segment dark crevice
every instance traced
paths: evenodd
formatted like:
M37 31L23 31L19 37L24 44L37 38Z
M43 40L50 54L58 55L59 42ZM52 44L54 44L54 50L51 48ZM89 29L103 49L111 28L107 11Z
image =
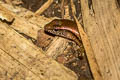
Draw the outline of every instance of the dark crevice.
M12 25L12 23L13 23L15 19L11 20L13 21L8 21L4 19L3 21L0 17L0 19L1 21L8 24L8 25Z
M92 0L88 0L88 6L90 11L92 11L92 14L95 14L95 12L93 8L93 4Z
M92 5L92 0L88 0L88 5L90 10Z
M32 41L33 44L36 44L37 40L32 37L25 34L15 29L14 30L23 36L27 39Z
M116 0L116 4L119 9L120 7L120 0Z

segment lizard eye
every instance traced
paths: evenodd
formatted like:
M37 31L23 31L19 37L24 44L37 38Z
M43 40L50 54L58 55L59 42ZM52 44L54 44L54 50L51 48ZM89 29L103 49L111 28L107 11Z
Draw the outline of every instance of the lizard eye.
M58 31L58 29L53 29L56 31Z

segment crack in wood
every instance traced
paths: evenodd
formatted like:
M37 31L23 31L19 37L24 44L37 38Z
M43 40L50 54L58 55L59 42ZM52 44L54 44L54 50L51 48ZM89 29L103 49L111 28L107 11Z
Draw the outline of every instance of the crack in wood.
M95 12L93 8L93 4L92 0L88 0L88 6L90 11L90 15L94 16Z
M37 40L34 38L25 34L25 33L20 32L20 31L13 28L14 30L27 39L32 41L33 44L36 44Z
M120 0L116 0L117 9L118 8L120 8Z
M88 0L88 6L90 10L92 5L92 0Z
M2 23L7 23L8 25L12 25L13 21L14 23L15 18L14 17L12 21L5 20L7 19L1 19L0 17L0 21L4 22Z

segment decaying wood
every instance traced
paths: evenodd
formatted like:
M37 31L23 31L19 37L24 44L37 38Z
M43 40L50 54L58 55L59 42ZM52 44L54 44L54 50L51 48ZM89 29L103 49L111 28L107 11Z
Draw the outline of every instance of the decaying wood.
M78 27L82 41L86 52L86 56L87 56L90 67L92 74L95 80L103 80L100 74L99 73L99 68L95 58L94 53L89 40L88 41L88 36L87 35L84 31L82 27L79 23L76 17L74 17L78 26Z
M41 50L32 44L27 41L27 39L26 39L22 36L18 34L11 28L6 24L3 24L1 21L0 23L0 43L1 43L0 45L0 49L4 51L9 57L13 58L12 61L12 62L16 61L21 65L23 65L26 69L30 70L31 73L36 75L36 76L45 80L54 80L52 79L63 80L61 79L66 80L77 80L77 78L75 74L70 70L69 70L62 65L59 64L53 60L45 56ZM8 65L12 63L7 62L10 63L5 65L8 66L11 68L13 67ZM0 66L4 68L6 67L1 63ZM6 56L5 56L6 58L8 57ZM3 62L6 63L6 61ZM16 64L17 66L17 63Z
M49 48L46 52L47 54L46 55L55 59L57 56L63 53L68 44L67 42L69 41L63 38L58 38L57 36L54 40L54 42L53 40Z
M75 15L74 5L73 0L71 0L72 12L75 20L77 24L80 35L79 39L81 37L86 53L86 57L87 56L90 67L92 74L95 80L102 80L102 78L100 74L99 73L99 68L96 61L93 50L91 46L90 42L87 35L84 31L82 26L79 22Z
M11 12L8 12L11 14L8 14L13 16L11 17L15 17L15 18L14 22L9 26L12 27L14 29L18 30L18 31L27 35L35 39L36 39L38 35L37 36L38 31L40 28L44 28L44 25L48 23L55 18L50 19L40 16L36 16L38 17L34 16L32 17L27 20L20 17L16 16L17 15ZM68 44L65 43L69 41L67 39L59 38L55 38L51 44L49 48L50 48L50 49L47 50L46 55L51 56L49 57L54 57L55 58L58 54L59 56L61 51L61 54L63 50L64 52L64 50ZM13 10L10 6L6 4L7 5L3 4L2 4L1 8L2 6L6 7L6 6L10 8L8 9L12 11ZM30 13L28 14L26 14L22 17L25 17L29 15L33 15L33 13L29 11L26 11ZM59 45L57 45L55 46L56 43L60 43L59 42L64 44L64 47L63 45L61 50L60 48L62 47ZM59 48L59 51L56 49L57 48ZM29 28L27 27L24 26L29 26ZM55 49L50 50L52 49L51 48L53 48Z
M7 20L9 20L9 15L12 20L14 18L15 19L11 25L9 26L12 27L14 29L18 30L18 31L27 35L31 37L36 39L37 37L37 31L42 28L45 27L43 26L52 20L49 19L41 16L37 16L37 18L35 17L33 17L27 20L24 18L22 18L16 15L15 13L11 12L13 9L11 9L13 8L7 5L2 4L0 5L1 13L2 14L6 14L4 15L6 16L2 15L3 17L7 16ZM27 10L28 14L25 14L25 12L23 17L27 17L29 15L33 15L33 13L29 11L28 12ZM6 8L5 7L5 6L10 7L8 9ZM28 26L30 27L25 27ZM10 11L8 10L12 10Z
M70 70L66 68L62 65L59 64L50 58L46 57L43 53L45 53L31 43L21 35L14 30L14 29L19 30L19 31L24 33L34 38L36 38L37 34L37 32L39 29L40 28L36 25L31 23L23 18L16 16L17 15L9 11L9 15L11 15L15 18L14 22L10 25L6 24L7 23L0 22L0 44L0 50L3 55L1 54L0 60L1 62L0 66L0 70L5 70L9 71L7 72L10 77L15 77L16 79L25 77L28 78L32 79L32 78L36 80L54 80L52 79L61 80L77 80L77 77L75 73ZM3 64L1 63L6 63L6 60L1 60L3 59L10 59L7 64ZM15 68L16 70L12 72L12 68ZM24 75L24 76L21 74L27 74L27 76ZM20 69L21 71L21 72L18 70L16 69ZM33 76L32 77L28 77L31 76L31 75L33 74ZM18 68L17 65L20 65ZM23 73L23 69L25 70ZM1 4L0 7L2 7ZM9 78L8 76L7 78ZM16 65L13 65L14 64Z
M90 42L93 49L96 60L96 61L98 64L100 70L100 74L103 78L105 80L120 80L120 68L119 70L120 64L120 55L119 57L120 49L120 34L119 36L120 30L120 9L117 5L117 0L81 0L82 14L83 18L83 22L85 29L86 32L89 37ZM87 2L90 1L92 2Z
M19 62L14 58L9 55L10 54L5 51L1 49L0 50L0 79L3 80L8 80L13 79L17 80L24 79L28 79L41 80L45 80L43 79L32 72L30 69L26 68L26 66L25 66Z
M37 32L40 28L39 27L35 25L30 23L26 20L25 19L18 16L15 15L17 14L15 14L12 12L11 12L2 6L0 4L1 14L6 13L7 16L13 16L11 17L15 19L12 24L12 25L9 26L12 27L17 30L25 34L34 38L38 37L37 36ZM3 15L2 15L3 17L5 16ZM8 13L8 11L9 11L9 12ZM8 19L7 18L7 20L8 20ZM30 27L27 27L28 26Z
M4 21L11 22L12 22L14 18L10 13L10 11L5 8L1 6L0 7L0 19Z

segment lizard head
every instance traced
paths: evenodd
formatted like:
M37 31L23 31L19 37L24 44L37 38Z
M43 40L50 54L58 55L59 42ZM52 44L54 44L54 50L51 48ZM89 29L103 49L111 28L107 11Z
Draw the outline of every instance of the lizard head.
M52 30L53 30L57 27L63 26L62 25L62 21L58 19L55 19L53 20L49 23L44 26L45 31Z
M45 33L46 32L48 32L54 34L59 34L57 33L62 34L62 31L58 29L57 28L62 26L63 24L63 22L59 19L55 19L53 20L49 23L44 26Z
M60 37L63 32L64 31L71 32L76 35L78 35L79 34L76 23L73 21L66 19L55 19L50 22L51 23L46 24L44 28L45 32L47 32L57 35L59 34Z
M49 23L44 26L44 31L51 34L63 37L68 39L73 40L77 43L78 43L80 42L76 39L79 39L79 34L76 23L73 21L66 19L55 19L53 20Z

